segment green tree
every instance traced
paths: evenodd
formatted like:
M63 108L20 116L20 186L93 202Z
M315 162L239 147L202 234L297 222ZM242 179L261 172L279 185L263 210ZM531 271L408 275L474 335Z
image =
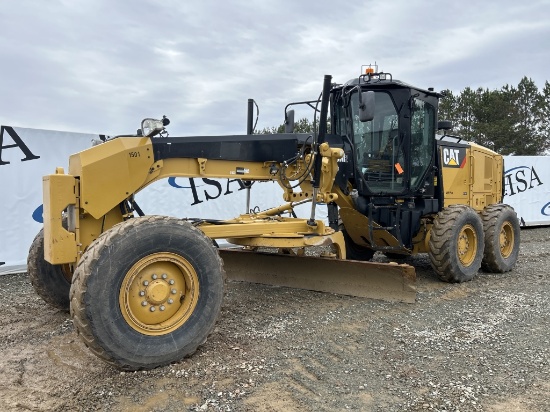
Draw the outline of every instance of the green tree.
M444 96L440 102L439 119L444 120L451 120L454 126L453 133L467 140L481 144L505 155L511 154L520 155L538 155L543 154L550 149L550 84L546 81L544 89L540 92L531 78L524 77L516 87L506 85L499 90L465 88L460 94L454 95L449 89L443 92Z
M547 80L543 89L542 96L542 107L540 111L541 122L540 123L541 133L545 135L545 142L544 147L547 152L550 148L550 84Z
M517 89L517 96L515 101L518 112L518 121L515 126L515 132L517 136L514 154L521 155L535 155L545 151L548 147L548 130L543 129L544 120L542 115L548 110L545 106L545 98L540 92L532 79L525 77L520 82Z
M444 97L440 100L439 107L438 120L442 120L451 121L455 126L458 122L457 115L458 111L457 104L458 106L457 98L451 90L447 89L440 92Z
M514 152L514 149L516 137L514 133L514 125L517 121L518 117L515 105L513 104L515 92L509 88L503 88L501 91L495 90L491 91L487 89L483 91L479 90L479 97L473 110L476 120L474 127L475 133L475 142L503 154L509 154Z
M476 142L477 132L475 126L477 122L477 119L475 115L475 111L481 94L481 88L476 91L467 86L463 91L457 100L457 108L458 112L457 115L460 135L467 140Z

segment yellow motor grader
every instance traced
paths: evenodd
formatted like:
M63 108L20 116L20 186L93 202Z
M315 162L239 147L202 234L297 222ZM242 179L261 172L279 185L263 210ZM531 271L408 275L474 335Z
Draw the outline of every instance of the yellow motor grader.
M391 74L369 71L342 85L333 85L331 76L325 76L322 93L317 101L290 103L285 109L286 133L266 135L252 134L252 111L249 103L248 134L236 136L167 137L167 120L144 119L138 134L113 137L70 157L68 174L61 168L43 178L44 225L29 250L28 271L36 292L51 305L71 312L77 332L95 355L124 370L146 369L168 364L193 353L214 327L222 302L226 277L352 295L415 302L415 269L405 264L368 262L377 250L392 258L428 252L435 271L444 282L470 281L480 269L503 273L514 266L519 248L519 224L513 208L502 204L503 157L475 144L436 133L450 128L450 123L437 121L438 93L393 80ZM145 215L135 201L135 194L151 183L169 177L239 178L246 182L277 181L283 190L284 204L263 211L244 214L229 220L195 219ZM316 132L309 134L293 133L293 105L306 104L315 109ZM295 206L311 202L310 218L290 217ZM328 224L314 215L318 203L328 204ZM238 246L237 250L216 248L216 238ZM309 256L311 248L324 250L322 256Z

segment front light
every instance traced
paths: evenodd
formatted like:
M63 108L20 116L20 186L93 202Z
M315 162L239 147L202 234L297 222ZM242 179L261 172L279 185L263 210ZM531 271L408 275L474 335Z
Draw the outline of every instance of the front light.
M142 121L141 126L142 135L146 137L154 136L160 132L164 129L163 121L155 119L147 118Z

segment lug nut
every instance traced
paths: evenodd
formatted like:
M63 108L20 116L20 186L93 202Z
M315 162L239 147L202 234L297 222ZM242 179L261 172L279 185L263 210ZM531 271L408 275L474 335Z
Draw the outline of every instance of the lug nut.
M150 285L149 284L149 283L146 279L144 282L143 280L143 285L146 286Z
M172 294L176 294L177 292L177 290L176 289L172 289L171 292Z
M144 291L140 291L139 294L140 296L144 296L145 294L145 292Z
M151 306L150 309L151 312L154 312L155 311L155 307L153 306Z
M163 273L165 274L162 274L162 279L166 279L167 278L167 274Z
M172 304L173 303L173 299L171 298L170 297L167 301L168 304Z
M152 277L153 280L156 280L157 279L157 275L155 274L153 274Z
M172 279L171 280L170 279L168 283L171 285L172 285L176 282Z
M147 306L147 301L142 301L141 305L143 306Z
M160 308L160 311L164 311L165 310L165 306L161 305L163 306L160 306L159 310Z

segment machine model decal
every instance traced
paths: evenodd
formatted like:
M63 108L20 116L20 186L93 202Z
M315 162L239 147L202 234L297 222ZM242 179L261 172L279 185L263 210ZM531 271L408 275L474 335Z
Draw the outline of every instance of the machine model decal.
M234 174L241 175L250 173L249 169L241 167L236 167L236 171L235 172L231 172L231 174Z

